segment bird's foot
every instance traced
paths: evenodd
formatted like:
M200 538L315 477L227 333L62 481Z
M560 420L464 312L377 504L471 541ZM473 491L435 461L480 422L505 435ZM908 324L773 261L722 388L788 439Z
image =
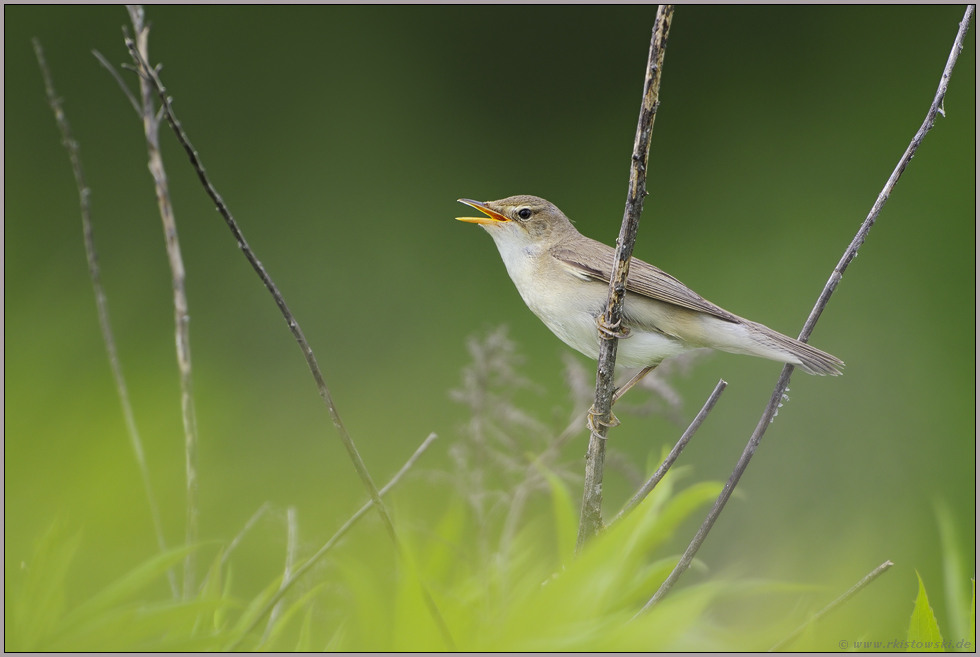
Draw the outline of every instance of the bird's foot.
M627 327L622 325L622 317L613 324L606 323L604 314L600 314L596 319L597 327L601 338L609 340L614 339L624 339L631 336L631 330Z
M620 422L616 416L610 411L608 421L601 420L596 412L594 404L587 413L587 425L591 433L599 437L604 438L600 432L599 426L612 427L619 426Z

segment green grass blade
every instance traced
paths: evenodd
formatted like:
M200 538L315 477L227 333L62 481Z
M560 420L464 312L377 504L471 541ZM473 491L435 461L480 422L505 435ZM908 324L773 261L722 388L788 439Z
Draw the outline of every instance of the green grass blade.
M171 567L181 561L188 554L199 546L182 546L154 556L138 566L68 614L59 631L70 631L70 628L87 620L132 597L157 578L164 576Z
M967 637L971 613L965 585L968 578L963 569L963 561L955 523L947 505L941 501L935 501L934 506L941 539L945 596L950 629L954 638L958 640Z
M573 557L577 538L577 516L576 509L566 486L556 474L538 464L538 470L547 480L551 494L552 507L560 558L562 564L570 563Z
M22 583L12 611L13 625L10 635L5 630L5 650L31 651L40 649L59 623L64 609L65 599L64 589L67 572L81 539L81 531L66 539L62 521L55 521L37 542L30 563L24 567Z
M276 620L269 633L268 639L261 644L257 649L262 650L270 649L281 635L291 619L304 609L312 612L312 606L310 603L314 596L318 594L327 582L322 582L309 590L292 603Z

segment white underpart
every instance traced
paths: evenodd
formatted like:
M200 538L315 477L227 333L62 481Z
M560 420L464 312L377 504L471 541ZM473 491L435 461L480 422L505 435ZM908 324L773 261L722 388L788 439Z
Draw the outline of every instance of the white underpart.
M591 358L598 359L599 341L596 318L605 306L608 287L597 285L594 280L571 269L567 270L570 276L581 281L581 285L575 287L576 293L558 296L543 289L535 258L547 249L530 241L518 226L509 222L484 226L494 239L506 268L526 304L545 324L550 330L569 346ZM680 341L658 333L634 330L630 338L620 341L616 363L626 367L644 367L693 348Z

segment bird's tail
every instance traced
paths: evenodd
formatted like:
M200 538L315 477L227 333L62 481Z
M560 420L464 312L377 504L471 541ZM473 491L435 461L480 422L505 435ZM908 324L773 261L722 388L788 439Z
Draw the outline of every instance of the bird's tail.
M845 363L836 357L791 337L784 335L765 326L754 322L745 321L745 326L750 337L760 348L753 354L781 362L792 364L802 369L809 374L837 376L841 374Z
M782 334L763 325L741 318L736 321L727 321L719 318L711 317L702 321L704 346L732 353L751 355L794 365L810 374L836 376L841 374L844 364L840 359L800 341Z

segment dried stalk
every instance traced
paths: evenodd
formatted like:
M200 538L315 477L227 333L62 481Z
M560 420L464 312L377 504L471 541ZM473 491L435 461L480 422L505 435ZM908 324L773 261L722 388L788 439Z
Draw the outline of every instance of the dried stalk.
M93 286L101 330L131 444L148 501L153 526L159 549L164 553L167 549L159 511L152 488L142 443L136 424L125 379L122 372L110 320L106 295L102 284L91 216L90 201L91 190L86 184L77 141L73 139L70 127L54 88L50 72L39 40L33 39L33 44L44 81L48 101L62 136L62 142L68 152L78 190L83 229L83 235L89 271ZM176 578L172 569L167 573L174 598L179 595Z
M243 631L225 650L230 651L237 649L247 636L261 622L262 618L274 608L293 584L309 571L322 557L334 547L337 543L354 525L362 517L372 508L373 502L369 501L362 506L317 552L285 579L279 589ZM403 466L379 492L381 496L387 494L402 478L437 437L436 433L432 433L423 442Z
M659 91L664 52L674 9L674 5L660 5L657 12L649 52L644 87L644 92L631 161L629 187L624 216L618 239L614 266L610 281L609 294L605 313L599 319L601 341L597 368L595 402L592 410L599 430L591 434L587 455L582 509L576 550L580 550L587 539L597 534L603 527L601 512L605 442L611 415L614 374L618 340L607 335L606 331L618 331L621 323L630 262L646 191L646 177L650 143L654 121L659 104Z
M945 115L942 105L952 71L963 47L963 43L975 7L969 4L961 22L934 98L924 121L891 174L868 215L829 278L807 320L799 338L803 343L808 340L816 323L841 279L845 270L856 255L902 174L919 146L934 125L937 113ZM650 609L662 600L689 565L726 504L773 418L788 385L790 377L794 369L793 365L785 365L768 404L734 470L711 510L677 565L658 590L639 613Z
M167 253L172 276L177 358L180 375L182 416L185 440L186 510L185 544L189 546L197 543L199 506L198 500L197 457L198 441L196 415L193 395L188 306L185 288L185 272L169 190L168 181L159 148L159 120L154 111L152 88L141 75L140 79L141 99L141 113L149 158L148 167L154 180L158 206L163 224ZM148 61L148 48L149 26L145 24L142 6L129 4L128 8L136 39L135 47L144 61ZM185 556L183 590L185 599L191 597L195 588L195 550Z

